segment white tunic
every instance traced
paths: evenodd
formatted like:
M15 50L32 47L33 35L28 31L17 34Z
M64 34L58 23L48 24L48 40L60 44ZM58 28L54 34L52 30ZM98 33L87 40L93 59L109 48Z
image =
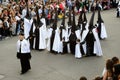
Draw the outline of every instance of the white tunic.
M20 46L21 44L21 53L25 54L26 53L30 53L30 46L29 41L28 41L24 39L22 41L18 40L17 43L17 52L20 52L19 49L20 51Z

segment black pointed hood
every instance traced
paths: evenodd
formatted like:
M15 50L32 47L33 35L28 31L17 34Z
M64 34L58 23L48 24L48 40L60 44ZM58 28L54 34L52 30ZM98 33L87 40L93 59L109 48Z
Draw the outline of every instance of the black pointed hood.
M89 30L92 30L94 27L94 21L95 11L93 11L89 24L89 28L88 26Z
M69 14L68 19L69 17L68 21L68 25L72 25L71 14L71 10L69 8Z
M28 5L28 0L25 0L27 9L26 16L24 16L28 19L32 19L31 18Z
M41 27L43 24L40 19L38 11L38 7L36 7L36 13L37 19L36 23L37 21L36 26Z
M83 15L84 13L83 18L82 29L83 30L87 29L85 27L87 23L86 13L83 7Z
M84 16L84 20L83 21L87 23L86 13L87 12L83 11Z
M87 23L86 13L85 10L85 5L84 7L83 5L81 13L82 11L83 14L83 22L86 22Z
M55 18L52 26L51 26L53 29L54 30L58 29L57 28L58 15L58 12L56 7L55 10Z
M45 5L43 5L42 12L42 14L41 18L45 18Z
M78 21L77 28L78 26L80 30L81 29L81 25L83 22L83 16L82 18L83 14L83 11L81 11L79 16Z
M63 17L60 28L65 29L65 9L63 12L64 17L63 15Z
M98 22L104 22L101 16L101 13L99 8L98 10Z
M76 26L75 15L74 6L72 10L73 12L73 21L71 30L74 34L75 32L75 30L79 28Z
M78 21L78 24L81 24L83 21L82 14L83 16L83 11L81 11Z
M31 28L29 34L31 37L33 34L33 24L32 22Z

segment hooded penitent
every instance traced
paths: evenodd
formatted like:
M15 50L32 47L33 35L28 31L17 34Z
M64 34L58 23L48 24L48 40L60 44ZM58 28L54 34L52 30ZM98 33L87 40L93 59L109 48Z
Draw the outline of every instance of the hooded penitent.
M98 28L97 26L98 34L98 35L101 40L100 34L101 36L101 27L102 27L101 23L104 23L101 17L100 10L99 8L98 11L98 22L97 20Z
M89 56L93 55L94 45L95 38L93 34L94 24L93 26L94 20L95 11L94 10L90 20L88 28L90 30L88 31L85 41L86 39L87 52L88 57Z
M77 38L75 32L77 28L76 26L75 19L75 14L74 7L72 8L73 16L73 21L71 29L71 33L69 38L70 42L70 50L72 54L75 54L75 50L76 40Z
M57 44L56 43L57 39L56 41L56 34L57 26L58 12L56 7L55 9L55 18L51 27L53 29L50 29L50 34L51 32L50 39L48 41L49 45L48 43L49 46L48 47L51 53L54 53L58 50L56 49L55 48ZM59 40L59 39L58 38L58 40Z
M64 9L63 14L64 15L60 26L60 35L59 33L60 37L60 40L59 49L62 54L64 54L68 52L67 41L66 41L68 37L67 38L68 34L67 36L66 32L65 19L65 11Z
M105 27L104 22L101 16L100 9L98 9L98 18L97 25L98 35L100 39L104 39L107 38L106 28Z
M26 40L27 39L31 36L29 34L33 20L32 18L31 20L31 18L28 5L28 0L25 0L27 6L27 10L26 15L24 19L24 32Z
M35 31L34 32L35 36L34 41L34 48L37 50L43 49L45 48L41 48L41 46L43 43L44 42L40 39L42 39L41 35L42 31L41 28L43 24L40 19L38 11L38 6L36 6L36 17L37 15L36 23L34 23L35 25Z

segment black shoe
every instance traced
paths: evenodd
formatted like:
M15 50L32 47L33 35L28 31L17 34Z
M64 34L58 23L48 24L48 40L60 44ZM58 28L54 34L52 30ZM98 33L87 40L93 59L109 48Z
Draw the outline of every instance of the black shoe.
M21 71L21 75L26 73L28 70L24 71Z
M22 72L20 73L21 75L26 73L27 72Z
M56 55L59 53L55 52L52 54Z
M91 56L96 56L96 54L91 54Z
M85 53L83 56L82 54L82 57L86 57Z
M85 57L89 57L90 55L91 54L86 54Z

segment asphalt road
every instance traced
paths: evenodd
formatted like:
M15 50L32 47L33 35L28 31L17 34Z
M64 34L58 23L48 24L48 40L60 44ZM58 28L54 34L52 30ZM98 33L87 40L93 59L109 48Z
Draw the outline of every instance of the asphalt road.
M92 80L94 77L98 75L101 76L102 74L103 69L105 65L105 61L109 58L111 58L114 56L118 56L120 59L120 18L116 18L115 13L116 10L114 9L110 10L104 11L102 13L102 17L105 23L108 36L109 37L105 40L101 41L101 44L103 52L103 56L101 57L85 57L81 59L75 59L73 55L71 54L60 55L56 55L52 54L45 50L46 51L41 51L43 52L33 50L32 53L31 65L32 69L27 73L23 75L20 75L20 63L18 59L16 57L16 43L18 38L17 37L13 37L3 41L0 41L0 80L80 80L78 79L82 76L85 76L89 79L87 80ZM87 13L88 20L90 18L91 14L92 13ZM97 17L97 13L95 19L96 22Z

